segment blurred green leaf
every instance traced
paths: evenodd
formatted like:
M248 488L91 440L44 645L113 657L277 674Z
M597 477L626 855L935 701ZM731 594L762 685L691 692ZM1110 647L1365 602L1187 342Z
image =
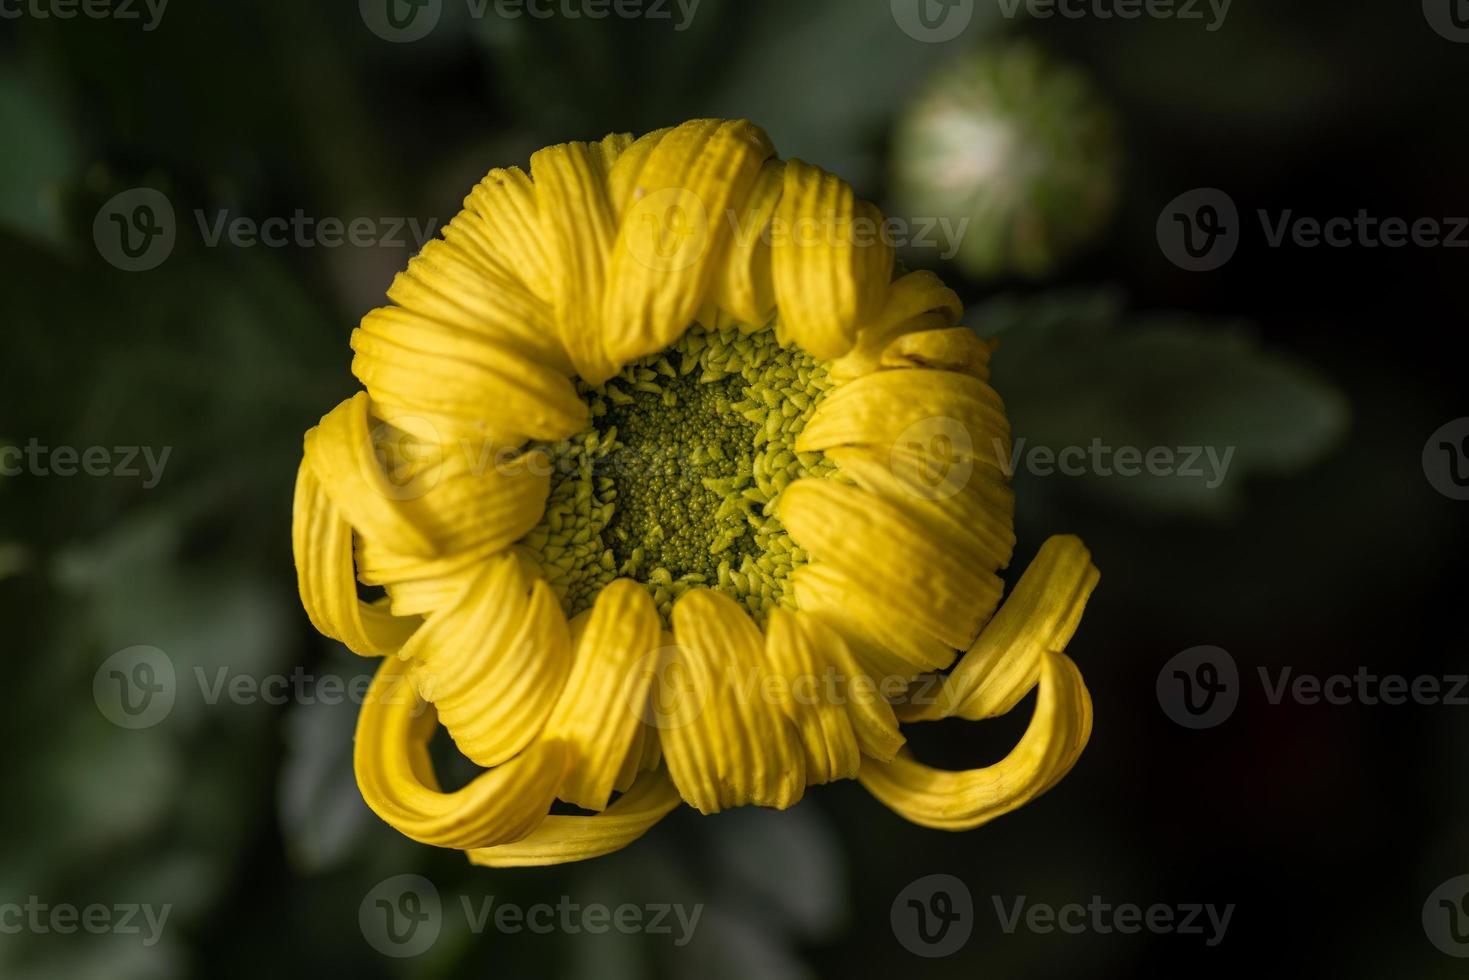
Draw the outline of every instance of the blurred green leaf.
M35 75L23 76L11 66L0 67L0 132L7 133L7 149L0 157L0 225L57 246L65 241L61 197L63 185L78 174L78 152L64 112Z
M971 311L965 319L981 334L1001 341L993 363L995 386L1007 403L1015 437L1017 480L1063 481L1093 498L1149 513L1221 514L1237 503L1248 475L1289 475L1321 459L1340 443L1347 428L1350 408L1334 386L1291 357L1262 348L1246 324L1207 321L1183 314L1126 314L1116 293L1100 291L1029 298L1001 298ZM1031 450L1063 451L1069 447L1085 450L1084 472L1073 476L1027 465ZM1133 475L1116 474L1117 450L1165 451L1167 460Z

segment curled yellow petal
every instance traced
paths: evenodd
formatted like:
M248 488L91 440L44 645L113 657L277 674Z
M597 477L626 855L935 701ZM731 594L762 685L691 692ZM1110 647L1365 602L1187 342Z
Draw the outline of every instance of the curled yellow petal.
M881 307L887 292L894 260L892 248L883 238L881 216L869 203L856 201L851 188L837 177L794 158L785 165L783 193L776 211L772 234L772 274L784 335L818 358L833 360L851 351L859 324Z
M763 162L775 152L765 132L745 121L696 120L681 125L665 135L647 157L639 173L610 260L609 285L603 319L608 355L619 364L663 349L685 331L703 303L731 233L729 217L754 184Z
M523 750L540 732L565 683L571 660L569 628L554 594L544 581L531 582L514 556L504 554L486 565L454 604L430 616L400 654L412 662L417 691L436 706L439 719L466 757L484 767L496 766Z
M904 334L891 341L882 351L878 365L885 369L916 367L950 371L971 375L985 381L989 379L989 362L993 347L967 327L953 327L945 329L933 329Z
M546 727L547 735L565 741L572 755L571 766L559 794L562 799L588 810L603 810L634 748L641 762L641 745L636 741L644 726L644 710L657 665L662 633L658 614L645 588L630 579L618 579L603 588L577 640L571 674Z
M630 789L603 812L592 816L550 815L528 836L514 843L468 850L468 858L473 864L491 867L519 867L551 865L591 859L617 851L641 837L680 802L678 793L664 772L652 772L641 775Z
M778 706L768 699L762 635L743 610L731 598L700 588L687 593L675 604L672 617L676 641L655 682L654 713L668 770L684 799L705 815L731 807L752 804L785 809L800 799L805 787L805 757L796 733Z
M799 733L806 755L807 781L813 785L855 776L861 757L860 748L844 703L848 695L848 681L828 657L821 643L841 643L840 639L822 628L816 620L777 608L771 612L767 625L765 652L774 675L781 680L778 702Z
M1057 535L1047 540L995 615L951 672L943 678L937 697L929 703L906 705L901 713L904 720L928 720L953 716L976 720L1002 715L1010 710L1034 686L1046 651L1063 651L1078 626L1089 597L1100 577L1085 546L1075 536Z
M830 370L833 377L842 380L858 377L878 369L883 354L896 338L915 331L943 330L957 323L963 311L962 300L931 271L921 270L904 275L891 284L881 307L859 325L854 348L833 363Z
M784 190L785 161L770 159L764 163L742 207L731 212L732 234L726 254L715 275L713 293L716 304L738 322L755 325L766 325L776 310L776 297L772 273L771 244L769 230Z
M539 150L530 159L539 208L539 227L548 258L549 283L554 303L557 332L580 378L591 384L601 384L617 369L606 353L602 306L608 283L608 264L618 228L606 187L606 155L600 147L582 143L568 143Z
M365 603L359 599L354 571L352 529L322 488L309 466L304 461L299 469L295 488L292 542L300 595L309 619L318 631L343 643L355 653L364 656L394 656L422 622L417 618L400 618L389 613L382 605Z
M509 445L525 438L556 440L576 432L586 424L588 412L570 380L554 368L529 359L511 347L502 346L479 334L419 316L401 308L386 308L369 315L352 335L353 371L385 414L422 417L433 423L443 438L466 436L486 438Z
M791 537L823 564L828 562L854 579L869 575L874 556L881 556L885 573L880 588L890 603L916 610L920 617L940 625L948 634L973 636L998 603L1002 586L991 561L977 556L960 540L945 540L931 533L920 516L906 503L896 503L858 487L822 479L802 479L790 485L780 499L779 514Z
M1040 661L1038 698L1031 722L1017 746L1000 762L985 768L962 771L937 770L917 762L905 751L890 762L864 761L857 778L879 800L910 821L932 828L957 831L971 829L1024 805L1049 789L1072 768L1088 741L1092 723L1091 700L1077 668L1064 654L1046 651Z
M917 368L877 371L834 389L817 409L797 439L796 450L804 452L824 451L844 446L866 446L880 453L911 452L926 460L938 471L958 461L968 461L1006 475L1009 463L1010 430L1001 399L987 383L974 376L948 371Z
M359 788L369 807L383 820L408 837L430 845L462 849L478 848L520 840L533 831L546 817L566 762L565 747L555 740L537 740L520 755L501 766L483 773L458 791L443 793L434 775L427 744L437 724L434 712L426 707L413 686L405 661L386 657L375 676L359 714L354 751L354 767Z
M548 303L553 297L550 263L546 245L540 236L539 207L535 188L529 176L521 168L492 169L465 199L466 212L478 219L478 225L483 228L482 248L502 266L504 271L517 277L533 295Z

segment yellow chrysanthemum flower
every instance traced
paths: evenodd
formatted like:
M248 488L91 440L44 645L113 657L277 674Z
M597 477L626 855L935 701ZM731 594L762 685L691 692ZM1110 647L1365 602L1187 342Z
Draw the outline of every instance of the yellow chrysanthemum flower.
M303 603L315 627L359 654L384 658L360 713L354 763L363 798L389 825L424 843L460 849L485 866L550 864L607 854L638 838L682 800L706 814L745 804L786 808L810 785L854 777L896 812L926 827L969 829L1037 797L1070 770L1090 735L1091 700L1065 649L1098 574L1074 537L1052 537L1003 603L999 573L1013 553L1008 420L987 380L990 347L958 323L960 299L929 272L895 275L880 215L840 180L804 162L778 160L766 133L746 121L699 120L644 136L553 146L532 155L530 170L494 170L471 192L464 209L391 285L391 306L369 313L352 336L353 370L365 387L308 431L296 492L294 546ZM1033 718L1018 746L998 765L960 773L927 768L904 751L898 721L995 717L1039 686ZM427 748L439 725L483 772L455 792L441 791ZM550 813L556 799L591 813ZM358 584L385 590L378 600L361 599Z

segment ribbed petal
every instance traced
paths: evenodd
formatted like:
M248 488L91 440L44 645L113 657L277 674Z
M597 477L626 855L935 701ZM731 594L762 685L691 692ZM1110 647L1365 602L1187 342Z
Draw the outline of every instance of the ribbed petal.
M591 859L617 851L638 839L680 803L680 796L664 772L644 773L629 790L602 813L592 816L551 815L528 837L514 843L467 851L471 863L491 867L543 866Z
M477 776L468 786L451 793L441 792L426 748L438 721L417 695L407 672L409 666L399 658L386 658L378 670L359 714L354 751L354 765L359 789L371 809L386 822L410 838L431 845L463 849L483 847L516 841L530 834L545 818L564 770L566 750L560 742L540 739L512 761Z
M934 329L904 334L894 339L883 349L879 362L880 368L888 369L917 367L958 372L986 381L990 378L989 365L992 346L967 327L954 327L946 329Z
M731 212L732 234L724 259L717 268L713 284L713 297L716 305L739 323L762 326L770 322L776 310L776 298L772 268L772 251L769 231L784 190L785 161L771 159L764 163L742 207Z
M618 227L606 186L606 154L600 145L569 143L538 150L531 158L532 175L538 198L540 235L545 243L557 333L579 375L590 384L601 384L617 370L606 352L602 307L607 289L609 262Z
M830 372L835 379L849 379L870 373L878 368L882 354L894 340L908 333L948 328L957 323L964 309L959 296L930 271L922 270L905 275L893 282L888 289L882 306L858 326L855 346L831 365Z
M867 674L881 682L905 681L920 673L948 668L957 654L954 646L935 638L930 631L922 628L911 604L900 594L895 594L885 578L875 581L859 574L850 574L827 562L816 562L794 569L792 582L798 608L828 625L845 640Z
M307 463L300 465L295 489L292 543L302 603L313 626L323 634L341 642L361 656L394 656L421 623L420 619L394 617L380 604L363 603L358 597L353 568L353 533L351 527L333 504Z
M540 233L539 208L534 185L522 169L512 168L491 170L465 200L466 210L478 221L467 227L484 229L479 236L483 249L505 272L518 278L531 294L548 304L552 301L551 261Z
M673 608L673 622L676 645L671 660L661 667L654 694L654 712L660 711L660 739L671 776L684 799L705 815L748 803L785 809L801 798L806 783L805 758L798 736L778 705L766 701L763 638L753 622L733 600L708 590L694 590L684 595Z
M572 365L553 328L554 318L550 305L529 291L522 282L486 261L480 253L463 247L464 237L456 234L456 241L436 240L427 243L405 272L398 274L387 294L400 307L372 312L368 318L407 311L436 324L468 332L495 345L511 349L562 374L571 374ZM446 234L453 232L452 223Z
M774 223L772 264L774 286L784 335L818 358L829 360L846 355L854 345L858 326L883 306L894 261L893 251L880 234L882 217L869 203L856 201L850 186L836 177L798 160L789 160L784 171L784 187Z
M623 771L624 763L635 752L640 763L642 746L637 740L644 727L644 713L657 664L662 632L656 610L646 589L632 580L619 579L606 586L598 596L593 611L578 639L571 674L545 730L568 745L573 759L559 795L564 800L589 810L603 810Z
M814 785L855 776L862 755L844 702L851 696L849 682L825 652L841 640L813 619L778 608L771 611L767 627L765 650L772 674L781 679L779 703L787 718L797 730L805 750L807 782Z
M978 639L940 684L938 696L932 703L907 705L901 713L905 720L928 720L954 716L977 720L1001 715L1011 710L1035 684L1046 651L1064 651L1078 626L1089 597L1100 577L1087 549L1077 537L1057 535L1048 539Z
M386 415L421 416L434 425L445 442L464 435L513 444L525 438L556 440L572 434L585 426L589 415L570 380L555 369L530 360L512 348L500 347L477 334L451 327L398 310L388 309L366 318L350 339L356 355L351 368Z
M971 829L1025 804L1048 790L1073 767L1089 737L1092 724L1091 701L1078 669L1063 653L1045 652L1040 659L1039 690L1034 716L1019 743L1006 758L991 767L962 771L937 770L917 762L906 751L890 762L864 761L857 778L878 799L910 821L929 827L954 831Z
M571 658L569 629L554 593L543 581L531 581L515 556L503 555L488 563L455 603L432 615L402 650L402 657L412 661L417 690L437 708L439 719L464 755L481 766L492 767L517 754L540 733L567 679Z
M636 180L613 252L603 319L608 354L616 364L663 350L686 330L704 301L731 236L729 217L744 200L773 148L765 132L745 121L694 120L667 133L648 155Z
M914 611L911 615L930 623L943 624L955 634L973 636L998 603L1002 586L993 568L973 555L962 541L938 539L909 505L892 502L860 488L829 480L803 479L790 485L780 499L779 516L793 539L821 562L827 562L854 578L871 576L874 561L880 562L882 589L891 604Z
M836 388L824 399L798 437L795 446L801 452L824 451L844 446L865 446L882 453L911 453L928 462L933 472L944 473L957 462L967 461L1005 474L1009 466L1010 432L1002 401L988 384L976 377L949 371L907 369L878 371Z
M826 455L853 484L905 512L929 543L949 549L972 568L994 572L1008 566L1016 543L1013 528L1013 493L1006 483L987 481L985 471L966 473L954 486L939 485L940 492L910 472L904 456L885 455L864 447L835 449ZM924 625L936 637L957 648L967 647L999 601L999 591L975 597L977 608L981 599L989 604L963 620L928 620ZM956 478L962 474L952 469L945 478ZM915 615L922 616L924 609L915 609Z
M389 479L375 448L367 394L360 392L332 409L305 437L305 461L334 504L354 530L402 554L431 558L438 549L427 531L413 520L407 504L421 492L416 485L403 486Z

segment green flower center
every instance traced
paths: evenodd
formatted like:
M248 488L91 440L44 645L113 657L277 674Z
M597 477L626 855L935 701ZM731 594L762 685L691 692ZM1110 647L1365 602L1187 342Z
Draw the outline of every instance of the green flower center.
M825 366L798 349L780 346L772 328L710 330L695 324L667 351L632 363L604 386L581 386L593 419L587 430L546 449L555 463L546 512L540 524L523 540L572 617L592 606L600 589L617 577L631 577L647 587L666 623L675 600L694 587L714 588L741 602L760 623L775 605L791 605L790 573L808 558L791 540L774 512L780 493L795 479L828 474L832 468L821 453L795 453L794 441L829 387Z

